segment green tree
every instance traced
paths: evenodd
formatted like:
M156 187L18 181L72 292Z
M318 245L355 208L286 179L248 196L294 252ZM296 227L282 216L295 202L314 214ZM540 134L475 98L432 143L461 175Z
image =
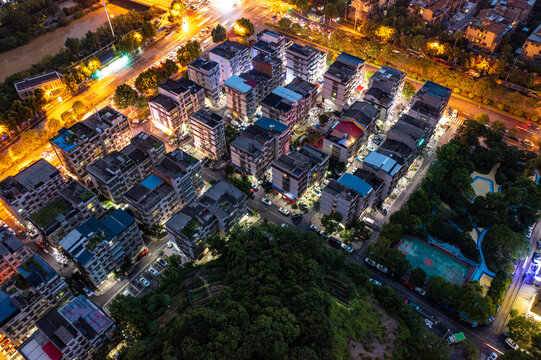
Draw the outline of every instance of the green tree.
M73 112L75 113L77 117L80 117L85 114L87 110L86 107L82 101L78 100L77 100L73 103L72 108Z
M295 0L295 5L299 10L304 11L308 10L310 6L308 0Z
M227 40L227 31L223 25L219 24L214 28L212 29L211 33L212 39L214 43L220 43L226 40Z
M336 18L339 14L338 15L338 10L335 4L330 2L325 5L323 12L326 17L331 19Z
M337 212L332 212L331 214L327 215L323 215L321 219L321 223L327 233L331 235L336 232L339 228L340 224L343 219L341 214Z
M122 84L115 89L115 93L113 98L116 106L117 106L121 109L124 109L130 106L134 106L136 104L138 96L137 92L127 84Z
M477 347L475 345L470 339L466 339L464 343L465 347L464 352L464 356L465 360L478 360L479 358L479 351Z
M156 27L153 22L149 21L144 21L141 30L141 32L145 39L149 39L154 37L157 33L157 31Z
M411 271L410 276L409 282L417 286L422 287L423 287L426 281L427 276L425 271L420 268L416 268Z
M248 18L239 18L235 23L233 28L236 35L239 36L247 38L251 37L254 33L255 30L253 25Z
M366 228L366 224L364 222L357 219L353 219L349 225L349 229L355 237L365 240L370 236L370 231Z
M185 5L179 0L173 0L170 5L168 14L168 18L170 22L177 22L181 21L186 15L187 17Z
M402 92L403 97L406 99L408 99L415 94L415 88L413 84L409 81L405 81L404 84Z
M201 47L198 41L190 41L178 50L177 55L179 63L183 66L187 66L190 62L200 57L201 53Z
M541 326L539 323L524 316L520 315L511 318L508 323L509 333L509 337L519 345L523 348L529 348L531 345L534 338L541 335Z
M321 126L325 127L329 120L330 119L328 114L327 113L323 113L319 115L318 119Z
M292 21L287 18L281 18L278 22L277 24L279 28L283 31L286 31L290 29L292 23L290 22Z
M125 53L128 53L138 49L142 44L143 40L143 35L140 34L142 33L137 32L133 32L124 36L119 42L119 50Z

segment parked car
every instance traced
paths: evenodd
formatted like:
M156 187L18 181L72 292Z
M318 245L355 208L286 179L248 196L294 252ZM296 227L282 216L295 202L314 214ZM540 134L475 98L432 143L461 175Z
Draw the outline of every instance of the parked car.
M492 352L487 358L486 360L496 360L498 358L498 354L496 352Z
M533 263L538 264L541 257L541 254L537 252L534 252L533 254L532 261Z
M279 210L279 212L286 216L289 216L290 212L290 211L282 207L280 207Z
M258 186L254 185L253 184L252 188L255 192L259 191L259 190Z
M525 140L522 140L522 143L527 146L529 147L533 147L534 145L534 144L531 140L527 139L523 139Z
M330 238L329 237L328 233L327 235L323 230L320 230L319 234L326 239Z
M262 204L263 203L270 206L271 204L272 206L272 202L268 199L266 198L262 198L261 202L262 200Z
M365 258L365 262L372 266L377 266L377 263L373 260L367 257Z
M168 265L166 261L164 260L165 259L159 258L155 261L163 267L166 267Z
M281 226L282 228L286 228L290 226L289 225L285 223L282 223Z
M139 280L139 282L145 286L145 287L149 287L150 286L150 282L143 277L142 276Z
M337 239L333 237L330 237L328 240L329 243L331 247L333 247L339 249L342 247L342 243Z
M388 274L388 269L382 265L378 264L377 263L376 268L386 274L387 272Z
M148 250L147 249L143 249L137 256L137 259L141 259L148 254Z
M296 221L300 221L302 219L303 215L301 214L294 214L292 217L293 220Z
M375 285L377 286L381 286L382 285L381 282L378 281L372 278L369 278L369 282L370 282Z
M344 243L342 243L341 246L341 248L345 251L349 253L352 253L353 252L353 248L350 246Z
M133 294L128 290L127 290L123 292L123 295L126 296L133 296Z
M85 293L87 297L89 297L93 296L94 292L89 289L85 287L84 289L83 287L83 290Z
M309 227L309 229L317 233L321 232L320 231L320 229L315 226L316 225L310 224Z
M510 346L513 350L518 350L519 348L519 347L513 340L508 337L505 340L506 344Z
M415 287L414 290L421 295L424 296L426 295L426 291L423 289L419 287Z
M151 267L146 271L152 275L156 277L159 276L159 272L155 269Z

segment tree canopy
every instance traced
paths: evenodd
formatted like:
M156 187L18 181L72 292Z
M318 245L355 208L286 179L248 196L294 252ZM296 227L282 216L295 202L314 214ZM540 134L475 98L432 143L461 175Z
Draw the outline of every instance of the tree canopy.
M217 25L217 26L212 29L211 33L212 39L214 43L220 43L226 40L227 40L227 32L225 28L225 27L220 24Z
M179 63L183 66L187 66L190 62L198 58L201 54L201 47L198 41L190 41L178 50L177 55Z

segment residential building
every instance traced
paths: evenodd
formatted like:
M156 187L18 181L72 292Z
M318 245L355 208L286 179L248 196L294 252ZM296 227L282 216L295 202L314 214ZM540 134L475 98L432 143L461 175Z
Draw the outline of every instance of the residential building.
M152 174L134 186L124 194L124 200L131 208L134 212L135 220L149 229L155 226L161 226L176 212L180 209L181 204L174 188L162 179Z
M29 219L32 223L49 242L55 247L64 236L92 216L97 217L101 216L104 211L100 203L96 194L77 181L73 180L62 188L56 197L34 213L30 215Z
M261 87L259 90L258 100L259 100L266 96L274 89L278 86L281 86L284 82L283 62L280 58L263 54L257 54L252 60L252 69L249 73L256 75L263 76L266 78L261 81ZM240 75L243 77L244 73Z
M298 123L304 122L308 117L310 110L314 107L317 95L317 86L313 84L296 77L286 87L278 86L261 101L262 114L267 117L275 119L283 123L292 128Z
M280 193L288 201L294 203L302 196L309 186L319 182L323 176L328 166L329 156L318 149L308 145L299 150L293 151L288 154L281 154L272 164L272 186L276 193Z
M252 58L259 54L261 54L279 58L284 66L283 70L285 73L286 55L286 49L290 46L291 42L287 39L285 35L276 33L269 30L264 30L256 35L257 42L251 47Z
M256 111L258 104L258 83L250 78L246 79L235 75L228 78L224 83L224 88L226 95L226 102L228 110L232 112L236 118L240 118L251 117Z
M384 65L370 78L367 92L365 94L363 100L371 104L380 111L380 115L379 119L383 121L387 120L395 105L402 95L402 91L406 76L406 73L385 65Z
M219 64L215 61L199 58L190 63L188 66L188 78L193 81L204 89L205 96L215 105L219 103L222 90L222 82L220 76L220 71Z
M370 19L379 12L395 4L397 0L351 0L350 7L348 17L357 21L361 21L362 22Z
M388 132L387 139L394 140L404 143L407 146L413 151L417 151L423 147L432 135L434 128L431 124L425 121L418 119L406 114L403 114Z
M295 76L311 83L322 82L325 71L327 53L307 45L302 46L294 43L286 50L286 82L291 81Z
M224 236L243 217L246 211L246 207L247 195L232 185L224 181L219 181L210 188L199 199L184 206L181 211L173 216L166 224L166 228L170 240L175 242L186 255L193 259L197 258L204 253L206 246L205 240L209 237L218 234Z
M87 170L94 186L101 194L114 202L118 204L123 202L123 195L132 187L147 177L152 173L153 166L160 161L164 157L166 152L164 143L155 137L144 132L141 132L131 139L131 143L120 151L114 151L103 158L95 161L87 166Z
M385 151L382 147L391 145L391 142L384 144L388 141L386 140L378 150L370 152L364 159L362 169L372 173L382 180L383 182L381 193L381 199L383 200L388 197L397 184L399 179L404 175L413 157L406 157L402 155L398 155L392 151ZM412 152L411 150L405 146L398 149ZM392 143L396 146L397 142Z
M17 273L17 268L30 258L32 254L26 246L14 235L6 230L5 228L1 227L0 230L0 284L4 283L4 280L8 279L13 275Z
M209 60L213 61L219 64L221 82L224 82L232 76L247 72L251 69L251 55L250 48L242 44L228 40L224 41L209 51Z
M90 180L89 176L86 170L86 166L96 160L103 157L115 150L119 151L127 145L133 136L129 121L127 117L108 106L98 111L86 119L73 125L68 129L62 128L57 135L50 140L52 146L65 169L77 177L81 182L86 183Z
M466 29L465 37L473 46L473 47L491 54L495 52L505 34L506 34L510 31L509 25L500 22L496 22L490 19L483 19L478 16L470 23Z
M222 116L206 110L201 109L190 116L191 126L194 143L197 148L207 156L217 160L222 158L226 154L225 129Z
M62 94L64 86L62 82L62 76L58 72L55 71L48 73L34 77L25 79L14 84L16 90L21 100L29 97L34 96L35 90L39 89L43 90L47 98L55 98Z
M345 163L351 158L356 155L361 145L364 131L352 122L346 121L339 121L323 139L322 149L325 153L329 154L331 159Z
M323 100L332 105L340 109L345 105L350 103L354 99L354 95L357 91L362 90L362 86L364 77L365 65L365 60L345 53L341 53L325 72L322 95Z
M452 90L435 83L427 81L412 98L411 102L412 104L408 114L413 117L419 119L429 122L433 128L438 123L447 107L452 93Z
M344 122L348 122L352 123L358 127L362 132L362 137L356 141L366 141L370 135L374 132L376 125L377 121L380 117L380 111L370 103L363 101L355 101L348 109L343 111L339 121Z
M97 287L108 277L110 273L123 264L127 259L131 259L144 245L141 233L133 217L121 209L118 209L101 221L93 217L86 221L66 235L59 243L64 252L73 260L81 272Z
M106 338L108 338L115 327L113 320L106 315L84 295L80 295L60 309L52 309L36 322L36 331L19 348L20 353L28 360L45 360L74 359L91 360Z
M539 25L528 37L521 49L520 57L522 60L531 61L537 64L541 64L541 25Z
M10 214L21 222L25 222L29 215L36 211L57 195L60 188L64 186L65 180L62 176L59 170L45 160L40 159L22 170L16 176L9 176L0 182L0 200Z
M273 160L282 154L287 154L289 151L289 145L291 136L289 127L288 126L273 119L262 117L253 124L249 126L242 132L242 136L237 137L230 145L231 157L231 164L243 172L254 176L258 178L262 178L266 170Z
M408 10L409 14L413 14L417 16L426 24L431 24L443 22L449 20L456 10L453 6L452 1L446 0L411 0L409 4Z
M176 80L168 79L158 86L158 95L150 100L148 103L151 116L154 125L168 135L175 134L186 133L190 115L204 106L204 88L193 81L185 78L180 78Z
M29 337L36 322L40 318L49 310L60 306L71 299L72 295L65 281L38 255L33 255L17 268L17 274L13 274L10 278L4 280L0 294L0 332L8 337L14 344L19 344Z
M204 186L202 178L201 161L179 149L167 154L161 162L157 164L154 168L153 174L165 181L170 186L174 189L175 194L181 206L194 200L198 197Z

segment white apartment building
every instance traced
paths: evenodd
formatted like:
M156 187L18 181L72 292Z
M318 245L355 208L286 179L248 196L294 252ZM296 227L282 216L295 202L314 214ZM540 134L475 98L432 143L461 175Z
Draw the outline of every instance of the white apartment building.
M204 89L205 96L216 106L219 102L222 89L222 82L220 76L220 67L218 63L214 61L202 58L198 58L190 63L187 68L189 79L193 81Z
M286 82L290 82L295 76L311 83L322 82L325 71L326 59L326 53L307 45L302 46L295 43L286 49Z
M338 56L333 64L331 64L324 76L322 96L323 100L328 104L340 109L347 104L349 105L354 99L355 92L359 90L363 83L365 68L365 62L363 59L344 53Z
M222 117L212 112L201 109L190 116L191 126L195 146L207 156L216 159L220 159L226 154L225 130Z
M219 64L220 74L220 78L222 83L232 76L247 72L251 69L251 55L250 48L242 44L228 40L219 44L209 51L209 60L213 61Z

